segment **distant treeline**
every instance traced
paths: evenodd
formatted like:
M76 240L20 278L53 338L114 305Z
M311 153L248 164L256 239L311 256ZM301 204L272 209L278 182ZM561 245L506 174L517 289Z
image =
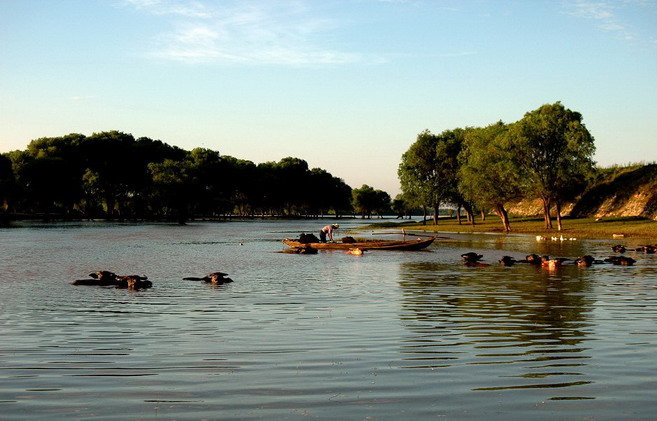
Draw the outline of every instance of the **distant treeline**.
M247 217L260 216L301 216L316 217L357 213L364 216L387 211L391 203L389 194L365 185L354 190L342 180L319 168L309 168L306 161L290 157L274 162L256 163L223 155L210 149L198 148L188 151L145 137L135 138L131 135L116 130L89 135L76 134L32 140L25 151L17 150L0 155L0 214L29 215L58 218L90 218L176 220L182 222L192 218L219 218L234 215Z

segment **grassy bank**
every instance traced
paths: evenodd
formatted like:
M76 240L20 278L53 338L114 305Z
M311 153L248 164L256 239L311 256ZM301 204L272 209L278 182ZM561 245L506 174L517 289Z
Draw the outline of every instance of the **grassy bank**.
M541 235L547 237L556 237L561 236L568 238L610 239L614 238L619 240L638 239L644 240L648 243L657 243L657 221L640 218L602 218L597 220L592 218L566 218L563 222L564 229L560 232L556 228L556 221L552 222L555 228L551 230L544 229L544 222L542 217L511 217L511 234ZM485 232L490 233L504 233L502 225L498 217L490 216L484 221L478 218L474 226L463 222L460 226L455 218L440 219L437 225L432 225L431 220L425 225L415 222L395 222L376 224L376 228L400 228L433 232L439 231L446 232L477 233Z

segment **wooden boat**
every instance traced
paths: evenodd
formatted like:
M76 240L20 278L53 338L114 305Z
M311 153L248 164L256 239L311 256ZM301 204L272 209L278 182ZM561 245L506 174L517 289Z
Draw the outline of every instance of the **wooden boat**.
M353 248L358 248L364 250L421 250L433 243L436 237L432 237L428 239L408 240L378 240L360 241L353 243L336 243L332 242L324 243L309 243L305 244L293 239L284 239L283 243L292 248L298 248L309 247L320 250L347 250Z

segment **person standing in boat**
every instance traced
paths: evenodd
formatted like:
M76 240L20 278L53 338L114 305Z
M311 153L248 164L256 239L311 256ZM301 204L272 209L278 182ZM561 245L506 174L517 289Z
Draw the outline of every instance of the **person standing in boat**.
M325 243L327 240L327 234L328 236L329 241L333 241L333 231L339 228L339 224L331 224L322 228L320 232L320 242Z

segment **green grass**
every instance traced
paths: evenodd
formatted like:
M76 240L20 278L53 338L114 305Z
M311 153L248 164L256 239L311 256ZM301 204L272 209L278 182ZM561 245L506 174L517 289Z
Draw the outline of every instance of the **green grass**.
M553 220L554 229L548 231L544 227L543 217L510 217L511 234L518 234L539 235L547 237L560 236L566 237L598 239L607 239L618 238L621 234L625 238L645 239L657 241L657 221L642 218L624 217L613 217L596 219L592 218L563 218L563 231L557 231L556 220ZM439 220L437 225L432 225L432 221L427 221L426 225L414 222L388 222L374 225L378 228L402 228L415 230L470 233L478 233L482 232L503 234L504 232L500 219L496 216L489 215L484 222L478 217L474 226L466 223L464 218L460 226L455 218Z

